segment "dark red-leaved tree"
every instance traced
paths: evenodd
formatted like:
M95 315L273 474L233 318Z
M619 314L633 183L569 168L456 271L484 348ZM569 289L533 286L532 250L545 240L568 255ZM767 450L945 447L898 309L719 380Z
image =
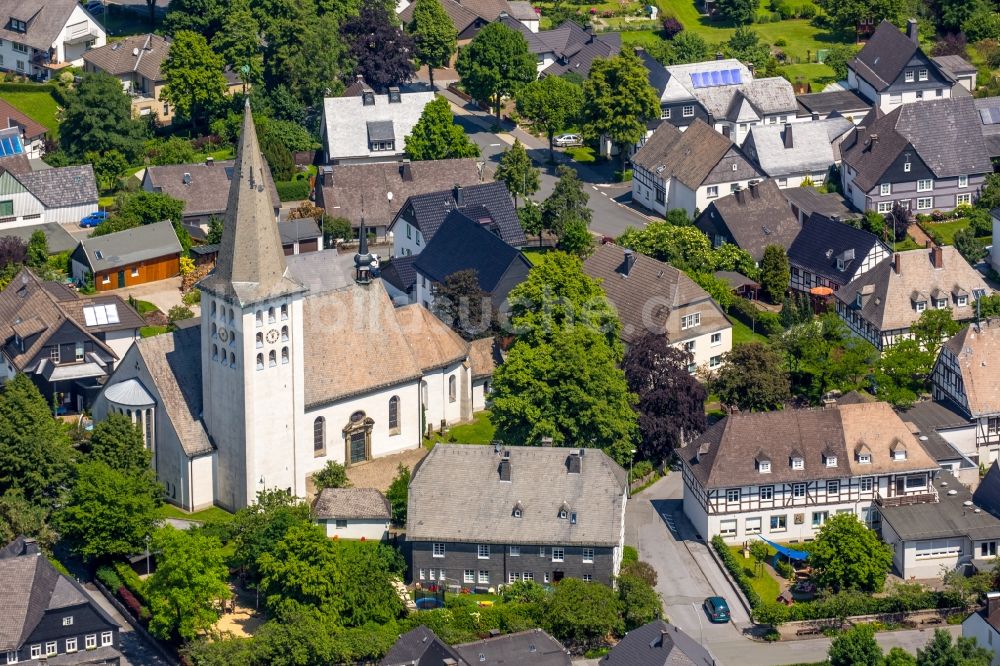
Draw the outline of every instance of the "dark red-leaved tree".
M363 76L367 83L378 91L384 92L386 88L410 81L414 72L411 60L413 56L413 42L392 19L386 3L373 0L367 0L357 17L344 25L341 32L345 41L349 46L349 55L356 63L354 74Z
M623 359L622 366L630 390L639 396L636 406L642 439L640 450L642 458L657 461L667 458L675 447L680 446L682 436L688 438L702 432L706 427L704 404L707 391L687 370L692 358L690 353L671 346L663 334L648 333L630 346Z

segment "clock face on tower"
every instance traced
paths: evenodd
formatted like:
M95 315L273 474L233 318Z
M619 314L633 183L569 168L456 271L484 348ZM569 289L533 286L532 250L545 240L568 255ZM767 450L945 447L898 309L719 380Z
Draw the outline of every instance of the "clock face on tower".
M278 340L279 334L276 329L270 329L266 335L266 339L268 343L274 343Z
M228 331L224 328L220 328L218 332L219 339L223 342L226 342L229 336Z

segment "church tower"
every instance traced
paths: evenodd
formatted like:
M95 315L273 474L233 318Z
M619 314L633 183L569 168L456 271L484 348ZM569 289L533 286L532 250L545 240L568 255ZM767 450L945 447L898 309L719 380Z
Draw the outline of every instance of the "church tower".
M261 153L248 100L233 169L221 244L215 270L200 282L203 421L216 449L215 502L233 511L252 503L260 489L296 489L295 448L296 423L303 411L302 301L305 288L289 276L265 176L266 165Z

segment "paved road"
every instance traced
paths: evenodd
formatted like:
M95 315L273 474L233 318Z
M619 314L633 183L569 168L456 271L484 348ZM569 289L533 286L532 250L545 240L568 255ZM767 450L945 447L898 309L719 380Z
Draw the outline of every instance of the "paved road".
M681 503L683 494L681 474L674 472L633 498L626 508L626 543L637 547L641 559L651 564L658 573L657 589L664 601L665 611L670 620L707 647L722 666L768 666L825 660L831 639L824 638L776 643L763 643L747 639L742 632L750 623L747 613L736 601L736 593L711 556L705 543L697 539L693 529L683 514ZM882 633L877 638L885 649L898 646L912 652L927 643L933 633L930 629ZM702 600L711 595L719 595L729 599L734 621L730 624L718 625L709 623L701 607ZM960 626L948 626L947 630L954 635L960 634Z
M124 658L121 666L173 666L175 662L168 662L140 635L133 628L100 591L91 582L82 585L88 595L110 615L120 626L120 651Z

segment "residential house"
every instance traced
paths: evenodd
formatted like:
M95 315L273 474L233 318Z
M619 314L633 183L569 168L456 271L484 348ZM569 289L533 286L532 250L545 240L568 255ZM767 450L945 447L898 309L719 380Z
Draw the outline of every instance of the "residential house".
M980 128L987 152L991 159L1000 158L1000 97L974 98L973 103L979 115Z
M420 118L425 106L435 99L435 94L429 87L418 84L389 88L385 94L379 94L364 83L359 94L325 98L323 119L321 125L321 140L324 147L324 159L326 163L340 164L346 162L396 161L405 153L405 137L409 135Z
M723 355L732 349L732 325L719 305L698 285L683 272L669 265L642 254L608 243L598 246L584 262L584 270L590 277L600 280L605 293L617 312L622 324L621 339L627 345L633 344L649 333L664 334L671 345L689 352L692 356L688 370L694 373L698 368L715 369L721 365Z
M639 52L649 73L649 82L659 95L661 104L660 123L682 128L690 126L696 119L700 119L737 144L741 144L748 134L750 128L756 125L785 124L799 121L798 106L791 83L783 77L753 78L752 70L734 58L678 65L664 66L645 52Z
M437 160L381 162L363 164L351 163L320 166L316 185L316 204L332 217L348 219L356 231L365 222L366 228L380 237L386 237L388 224L411 196L439 191L458 185L465 187L482 182L480 169L475 158Z
M81 240L71 256L71 272L74 280L79 284L85 284L91 279L98 292L126 288L175 277L181 273L179 261L183 250L175 232L172 222L166 220L105 235Z
M392 257L398 257L419 254L432 239L450 212L457 209L473 220L483 225L509 245L519 249L527 243L510 193L502 182L491 182L467 186L457 185L449 189L409 196L386 230L392 234Z
M804 184L823 185L831 168L840 163L840 144L854 125L845 118L835 117L803 123L779 125L764 125L753 127L742 147L744 153L769 177L774 179L779 188L794 188Z
M18 373L24 373L32 379L49 402L55 404L60 412L80 412L90 406L101 385L137 338L145 322L126 302L116 296L79 297L76 292L59 283L40 281L29 269L22 269L0 294L0 349L4 361L0 367L0 381L12 378Z
M979 646L990 650L993 654L991 659L990 666L1000 666L1000 592L993 591L986 594L986 602L984 606L967 617L962 623L962 637L974 639Z
M943 345L935 364L932 376L933 395L935 399L949 402L975 427L969 454L982 464L989 464L1000 458L1000 385L991 365L995 357L1000 364L1000 319L987 319L971 323L965 327Z
M712 201L695 220L695 226L710 238L714 247L718 248L727 243L733 244L748 252L757 263L761 261L767 246L776 245L788 250L801 231L802 226L792 213L781 191L773 180L764 180Z
M734 143L700 120L696 120L683 132L672 125L664 123L651 135L632 158L633 171L632 190L634 201L662 216L670 209L682 208L692 217L695 210L705 210L713 200L742 188L748 187L751 182L763 180L764 176Z
M414 469L409 486L406 538L409 543L411 581L422 585L443 583L451 588L497 589L499 585L527 579L546 585L570 577L611 585L619 571L624 541L624 513L627 496L626 472L600 449L571 449L560 447L438 444ZM451 505L440 502L441 488L446 486L464 501Z
M714 666L717 662L708 649L678 627L661 619L657 619L631 631L603 657L598 662L598 666Z
M876 520L872 507L894 505L937 494L932 481L941 469L888 404L873 402L758 413L737 413L726 416L678 451L684 482L683 509L698 534L707 540L718 535L731 544L761 537L774 541L797 543L814 539L819 529L833 515L849 512L870 525Z
M28 158L36 159L41 157L44 152L44 144L47 137L48 129L19 110L5 100L0 99L0 157L8 157L22 154Z
M884 350L901 340L911 338L910 327L927 308L950 309L954 320L967 321L975 317L975 301L981 296L992 292L978 271L971 267L954 247L945 246L899 252L860 275L835 293L838 313L855 334L869 341L880 350Z
M487 408L490 394L493 374L502 361L499 340L495 338L480 338L470 342L469 356L470 368L472 372L473 406L473 411L478 412Z
M934 209L947 210L973 202L986 175L992 173L992 162L981 131L981 120L972 99L967 96L900 106L882 116L874 110L842 144L841 190L858 210L876 210L881 213L890 213L894 202L917 213L927 213Z
M858 213L850 208L845 200L838 193L821 193L815 188L811 187L783 188L782 193L788 202L793 214L803 223L815 214L836 221L845 221L859 217Z
M964 415L960 413L957 406L949 400L920 400L907 409L899 411L900 416L914 435L920 440L925 449L938 463L941 468L950 472L966 486L973 487L979 483L979 472L978 457L975 446L975 425Z
M464 45L473 39L484 26L496 20L503 12L520 20L529 18L526 10L523 5L505 0L440 0L442 6L456 30L459 46ZM396 0L400 4L405 3L405 9L398 10L400 22L405 25L412 21L414 5L407 0ZM537 30L538 19L537 14L534 20L534 26ZM529 19L527 25L532 28L532 23Z
M387 499L379 490L372 488L323 488L318 494L312 506L312 520L324 527L327 537L338 538L382 541L387 537L391 514L391 508Z
M139 117L154 116L159 124L168 125L172 122L174 111L167 102L161 99L161 94L166 82L162 67L167 58L171 42L160 35L149 33L125 37L121 40L91 50L83 55L85 72L105 72L119 79L132 100L133 115Z
M858 94L856 90L834 90L821 92L801 94L796 96L799 109L798 116L801 120L820 120L833 117L842 117L847 119L855 125L863 119L872 108L871 102Z
M456 273L469 270L475 271L480 289L490 298L490 310L483 315L493 319L493 312L507 308L507 296L511 290L526 279L532 264L520 251L505 242L485 225L471 219L463 211L451 210L424 250L414 260L415 281L413 293L416 301L429 309L433 308L438 286ZM488 328L492 321L462 323L474 327Z
M933 482L933 491L904 502L878 505L876 524L884 541L893 548L893 567L901 578L940 578L943 573L956 568L972 567L981 570L992 570L1000 540L1000 520L985 506L979 506L980 489L974 495L949 472L942 471ZM1000 481L995 474L993 479L984 478L981 487L985 485L995 486Z
M790 286L797 290L807 292L816 287L826 287L836 291L873 268L891 255L892 249L870 232L815 214L804 222L800 232L787 251L791 272Z
M195 239L205 239L211 218L223 219L228 207L228 199L235 167L233 160L218 161L208 158L204 163L152 166L146 168L141 187L145 191L162 193L184 202L182 221L184 227ZM281 202L265 160L263 171L264 184L270 196L275 219L277 219L281 206Z
M938 66L947 77L955 81L957 86L960 86L970 93L975 91L977 86L977 67L959 55L945 55L932 57L932 61ZM955 95L961 95L960 91L954 90Z
M537 33L540 28L541 9L536 8L527 0L508 0L508 4L510 9L509 16L515 19L524 25L532 32Z
M0 233L6 228L52 223L78 223L81 219L98 210L98 193L93 168L88 164L80 166L70 166L19 173L7 170L0 173Z
M56 570L34 540L19 536L0 550L0 576L5 581L4 598L4 622L0 631L0 655L5 655L5 664L27 663L34 664L101 664L117 666L121 660L119 635L120 627L99 603L95 602L78 582Z
M88 49L103 46L106 42L106 32L99 22L77 0L0 0L0 70L9 71L43 81L58 75L59 70L72 66L83 66L82 56Z
M319 220L311 218L288 219L280 222L278 228L284 254L288 256L320 251L324 250L323 233Z
M905 104L935 99L951 98L956 81L933 59L926 55L919 45L917 21L911 17L908 21L905 35L887 19L882 21L864 47L848 64L848 87L854 89L885 113Z
M594 58L610 58L618 55L621 49L620 33L608 33L596 34L590 26L585 28L575 21L567 20L554 29L542 31L534 30L512 16L501 14L498 21L523 35L528 43L529 51L536 57L539 76L560 76L568 72L572 72L586 79Z
M474 642L449 646L438 638L431 629L422 625L401 636L379 663L382 666L475 666L482 663L491 666L514 664L521 666L571 666L570 654L561 644L541 629L531 629L515 633L495 636Z

